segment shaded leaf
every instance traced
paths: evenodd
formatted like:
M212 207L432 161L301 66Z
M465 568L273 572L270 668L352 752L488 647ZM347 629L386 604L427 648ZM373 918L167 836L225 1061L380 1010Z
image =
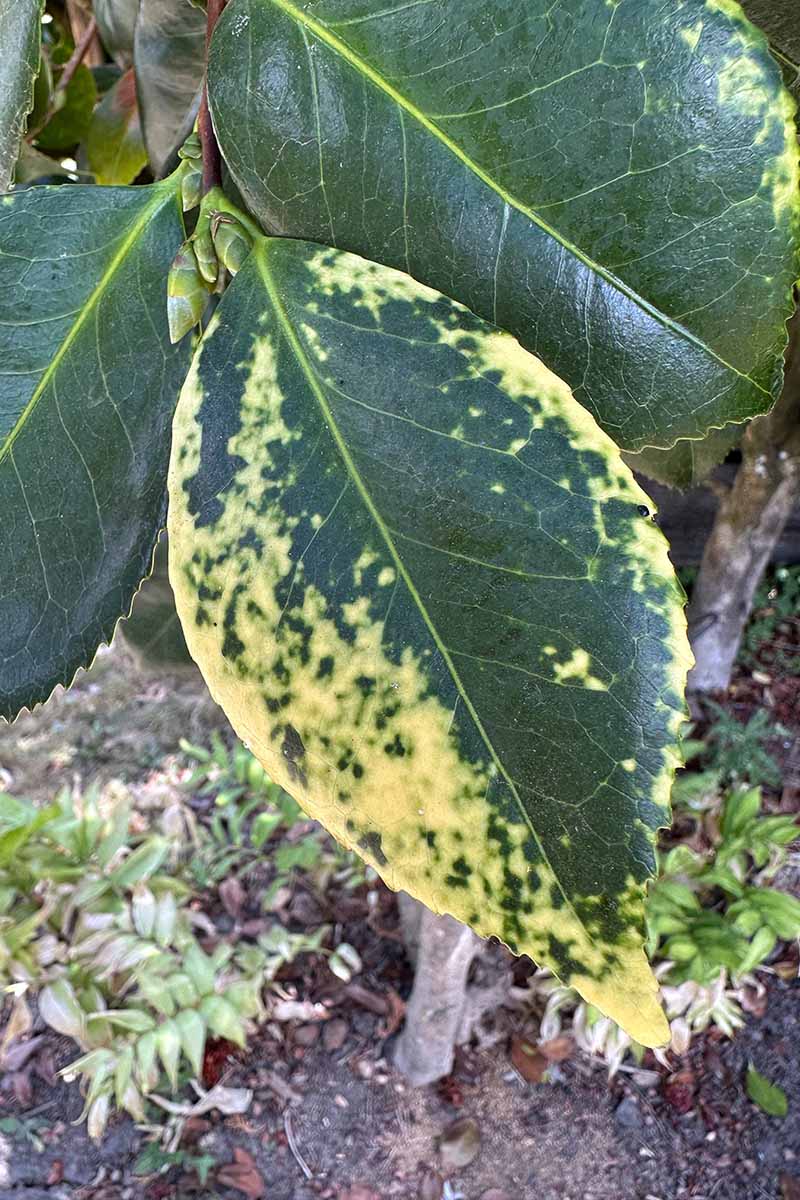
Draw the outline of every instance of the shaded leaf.
M205 1044L205 1022L196 1010L190 1009L179 1013L175 1018L175 1024L178 1030L183 1051L190 1063L196 1075L200 1076L202 1069Z
M151 165L156 176L165 172L173 155L191 131L199 106L205 54L206 13L188 0L141 0L134 41L134 62L145 141Z
M126 66L130 64L132 58L134 39L134 29L139 7L139 0L94 0L93 10L97 21L102 41L106 49L116 60Z
M130 184L147 163L139 116L134 73L129 69L103 98L95 110L88 133L87 150L89 165L98 185Z
M46 125L36 134L35 143L39 149L50 152L66 152L86 139L97 100L97 87L91 71L85 65L79 65L64 92L58 94L59 103ZM63 68L70 55L70 48L57 46L52 55L53 62ZM56 72L56 84L58 84L58 72Z
M14 181L16 186L27 185L36 180L45 180L52 182L69 178L70 172L57 161L37 150L27 142L23 142L20 151L14 170Z
M772 1083L756 1069L754 1065L750 1063L747 1070L746 1083L748 1097L767 1114L775 1117L784 1118L788 1112L788 1101L785 1092L778 1086Z
M109 640L149 567L166 506L164 489L172 411L187 361L186 350L169 345L166 315L166 270L182 237L176 180L147 188L43 187L17 193L0 201L0 511L0 554L5 565L0 580L0 716L8 717L47 698L57 683L69 684L78 668L90 664L100 643Z
M69 982L62 977L45 986L39 995L38 1000L39 1016L53 1029L76 1040L80 1039L83 1033L85 1021L85 1015Z
M664 445L768 410L779 390L796 261L798 170L792 107L766 43L733 4L708 0L680 5L644 0L624 10L604 0L509 0L489 18L484 0L461 0L456 21L449 0L365 8L362 0L231 0L216 29L210 63L210 100L222 151L246 203L268 229L337 246L405 270L511 332L572 386L575 396L625 449Z
M650 448L637 453L626 453L622 456L631 469L668 486L682 490L687 490L703 482L714 468L726 459L728 453L742 440L746 425L728 425L721 429L715 429L699 440L679 440L672 449L664 450Z
M170 486L170 570L187 642L217 701L273 779L396 887L547 964L644 1043L669 1036L642 948L643 888L654 867L654 830L667 821L688 654L680 591L642 493L611 443L560 381L509 338L406 276L332 250L279 238L259 244L229 288L204 338L179 402Z
M0 192L5 192L10 187L28 115L32 109L34 101L34 87L40 60L41 34L41 17L44 10L44 0L0 0L0 30L2 34L2 52L0 56Z

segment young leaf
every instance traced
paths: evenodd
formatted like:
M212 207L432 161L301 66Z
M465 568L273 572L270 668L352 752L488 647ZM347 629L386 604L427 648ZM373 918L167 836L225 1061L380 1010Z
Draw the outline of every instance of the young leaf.
M99 185L130 184L146 164L147 156L144 146L139 115L134 74L132 69L126 72L102 99L93 114L88 133L87 148L89 165Z
M59 978L46 986L39 995L38 1002L39 1013L45 1023L58 1032L80 1041L85 1025L85 1015L77 999L70 983L65 978Z
M27 117L33 106L36 75L39 69L41 38L41 17L44 10L44 0L0 0L0 28L2 32L2 52L0 56L0 192L5 192L10 187Z
M222 152L245 201L269 229L350 250L406 271L510 331L561 376L614 439L627 449L664 445L767 410L778 393L796 266L798 172L793 107L764 39L732 3L702 0L680 5L644 0L623 8L606 0L508 0L490 17L485 0L365 5L362 0L231 0L216 29L210 63L210 101Z
M134 38L134 63L146 146L154 173L160 176L169 165L171 158L190 132L198 110L203 79L205 44L206 13L188 0L141 0Z
M648 504L613 445L560 381L509 337L406 276L340 252L286 239L258 243L222 300L194 362L179 404L170 483L170 570L187 642L217 701L273 779L348 846L359 851L389 883L544 962L646 1044L669 1035L642 949L644 886L654 869L654 830L669 821L668 804L689 654L680 592Z
M189 1009L179 1013L175 1019L175 1025L178 1030L183 1051L190 1063L195 1074L199 1076L202 1070L203 1058L205 1043L205 1022L197 1010Z
M0 199L0 510L3 514L0 540L0 717L13 718L21 708L45 700L57 684L68 684L79 667L90 665L99 644L109 639L149 569L165 506L164 488L172 411L188 359L186 350L169 344L166 311L166 273L183 236L176 179L151 187L108 189L75 186L35 188Z
M784 1118L788 1112L788 1102L785 1092L778 1086L772 1083L756 1069L751 1062L748 1067L746 1079L746 1085L748 1097L767 1114L775 1117Z

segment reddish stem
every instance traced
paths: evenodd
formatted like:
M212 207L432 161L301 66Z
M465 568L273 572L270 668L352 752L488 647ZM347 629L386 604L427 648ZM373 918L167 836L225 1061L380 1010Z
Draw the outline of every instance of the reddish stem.
M228 0L208 0L207 7L206 50L206 75L198 118L198 129L202 147L203 165L203 194L221 185L221 155L214 131L208 104L207 83L207 68L211 39L215 26Z

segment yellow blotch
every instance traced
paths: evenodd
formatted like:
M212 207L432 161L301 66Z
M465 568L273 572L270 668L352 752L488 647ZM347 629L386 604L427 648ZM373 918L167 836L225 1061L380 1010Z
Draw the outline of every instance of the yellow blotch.
M553 663L554 675L559 683L566 683L572 680L576 680L589 690L608 691L608 685L602 680L591 674L591 660L587 651L583 649L576 649L569 660L565 664Z

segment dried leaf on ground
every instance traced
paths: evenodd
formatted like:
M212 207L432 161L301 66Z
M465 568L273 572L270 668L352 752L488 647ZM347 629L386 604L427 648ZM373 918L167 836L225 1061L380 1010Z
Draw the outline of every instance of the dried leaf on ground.
M532 1042L522 1037L516 1036L512 1039L511 1054L512 1064L522 1077L529 1083L541 1083L550 1064L548 1060L539 1048Z
M538 1049L543 1056L551 1063L564 1061L571 1057L575 1049L575 1043L573 1039L566 1035L562 1035L539 1044Z
M379 1036L388 1038L398 1031L404 1019L407 1005L393 988L389 988L386 994L386 1000L388 1004L388 1012L385 1020L380 1027Z
M307 1022L325 1020L329 1014L329 1010L323 1005L310 1002L291 999L280 999L273 1002L271 1009L271 1016L278 1021L286 1021L297 1020Z
M781 1194L782 1200L800 1200L800 1179L794 1176L791 1176L786 1173L782 1173L780 1177Z
M220 899L227 912L233 919L237 919L241 914L246 900L246 892L236 877L230 877L220 884L218 890Z
M323 1030L323 1043L325 1050L331 1053L341 1048L347 1038L349 1031L348 1023L343 1018L335 1018L326 1024Z
M681 1114L685 1114L691 1111L694 1106L694 1099L696 1087L696 1080L694 1072L689 1069L676 1072L665 1081L663 1088L664 1097L669 1104Z
M441 1176L438 1172L432 1171L427 1171L420 1184L419 1196L419 1200L441 1200L443 1189L443 1181Z
M248 1110L253 1098L253 1090L246 1088L230 1088L219 1085L204 1093L194 1081L193 1086L200 1097L194 1104L186 1102L176 1102L152 1093L149 1098L167 1111L175 1115L189 1117L199 1116L216 1109L226 1115L242 1114Z
M251 1200L259 1200L266 1195L264 1180L256 1165L252 1156L246 1151L240 1147L235 1147L234 1152L234 1162L223 1166L216 1172L216 1180L220 1185L239 1191Z
M452 1123L442 1135L439 1144L439 1152L444 1168L449 1171L457 1170L467 1166L477 1157L481 1148L481 1135L476 1121L470 1118L463 1118Z

